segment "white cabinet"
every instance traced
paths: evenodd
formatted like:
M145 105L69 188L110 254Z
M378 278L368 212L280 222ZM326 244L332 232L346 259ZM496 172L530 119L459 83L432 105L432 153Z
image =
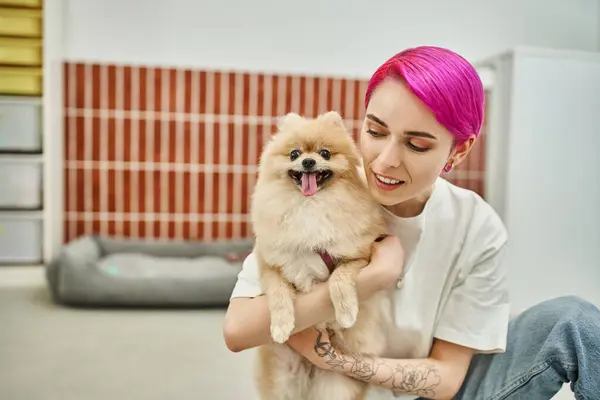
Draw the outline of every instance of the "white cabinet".
M0 158L0 209L41 209L43 205L42 196L43 192L42 179L42 165L40 157L18 158L17 157L9 158Z
M7 265L38 265L43 262L44 192L44 158L42 154L22 154L28 150L10 146L15 154L8 153L4 148L0 153L0 267ZM14 115L10 115L11 124L6 124L6 120L0 122L0 127L5 128L10 125L13 129L9 130L13 136L12 144L15 144L25 138L27 130L32 126L27 123L14 123L20 120ZM31 107L17 108L18 117L26 115ZM0 135L4 135L8 130L3 130ZM11 101L11 105L17 104Z
M0 36L9 35L16 29L26 33L30 39L4 37L0 42L0 58L5 66L0 69L0 154L0 274L3 267L21 265L38 265L48 263L62 246L64 217L64 70L64 19L65 5L63 0L15 0L11 2L14 9L3 12L2 17L25 16L13 25L0 29ZM24 6L33 6L40 9L19 10Z
M41 264L43 260L42 248L43 232L43 220L41 215L12 213L10 214L0 214L0 265L5 264L15 265L32 264Z
M24 98L0 96L0 152L22 152L37 153L42 151L42 111L40 98Z
M600 170L600 54L542 49L518 48L476 64L480 70L493 75L489 101L488 130L486 144L486 198L497 211L505 223L509 232L509 247L506 262L510 271L509 280L512 304L517 311L543 300L562 295L579 295L600 306Z

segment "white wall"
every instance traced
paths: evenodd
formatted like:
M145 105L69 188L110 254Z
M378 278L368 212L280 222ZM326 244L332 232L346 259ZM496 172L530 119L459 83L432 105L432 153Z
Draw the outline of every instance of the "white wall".
M598 0L598 3L599 5L597 9L597 22L598 20L597 29L597 50L600 51L600 0Z
M510 185L507 195L508 227L512 234L513 245L508 260L513 269L511 284L514 302L527 306L535 300L552 297L558 294L572 294L582 296L600 307L600 179L598 175L600 161L597 150L600 146L598 131L600 123L600 57L558 57L531 56L522 58L513 72L515 88L511 137L509 143L508 178Z
M372 0L367 8L367 0L253 0L218 1L180 0L66 0L66 55L69 60L104 61L142 64L218 68L367 77L384 60L403 48L421 44L433 44L452 48L473 61L517 45L524 45L591 50L600 49L600 2L596 0L418 0Z
M496 180L504 180L490 201L502 213L509 232L509 249L506 261L509 268L509 284L512 310L518 312L543 300L563 295L578 295L600 307L600 271L599 267L600 257L600 182L597 172L600 168L600 159L597 155L600 139L598 135L600 100L600 54L568 54L534 50L518 52L514 69L512 57L503 57L496 62L501 72L495 81L496 98L490 117L491 129L488 133L488 161L504 172L496 176ZM553 400L574 399L568 385L564 385L562 390ZM507 152L501 151L505 144Z
M600 122L600 53L559 52L536 49L520 49L495 59L497 74L492 95L492 109L489 115L490 127L488 134L486 182L495 182L485 197L502 217L509 232L509 249L506 262L510 271L511 304L517 312L543 300L561 295L575 295L583 297L600 307L600 267L600 181L598 174L600 163L597 150L600 146L598 131Z

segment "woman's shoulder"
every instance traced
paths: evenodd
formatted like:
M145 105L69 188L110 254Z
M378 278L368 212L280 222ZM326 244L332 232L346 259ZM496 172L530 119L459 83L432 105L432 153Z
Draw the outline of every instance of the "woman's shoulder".
M453 224L464 227L466 236L477 236L482 239L492 240L496 242L506 242L507 238L507 230L502 220L496 211L481 195L474 191L454 184L440 177L435 185L439 185L440 192L438 200L445 216L452 216Z
M476 265L478 273L491 274L504 274L504 268L500 263L508 243L508 235L504 223L494 209L478 194L474 191L457 186L445 180L437 182L439 191L436 195L435 217L427 216L427 223L430 234L431 240L438 243L445 242L443 247L446 251L444 257L451 260L451 268L458 268L460 272L456 279L464 280L473 272ZM483 268L487 272L482 272Z

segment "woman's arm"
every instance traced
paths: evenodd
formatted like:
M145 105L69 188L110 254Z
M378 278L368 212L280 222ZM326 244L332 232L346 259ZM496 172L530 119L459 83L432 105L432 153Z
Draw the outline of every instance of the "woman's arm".
M232 299L229 306L225 317L224 336L227 347L233 352L237 352L273 342L270 331L270 316L267 296L262 295L255 298L240 298ZM332 317L334 313L332 305L329 299L329 291L326 284L321 283L315 286L315 290L310 293L297 296L294 303L295 309L295 328L292 334Z
M309 329L290 338L288 344L320 368L332 370L362 381L387 388L397 393L406 394L433 399L452 399L460 388L465 378L474 350L448 342L439 340L434 343L430 357L418 359L391 359L365 356L360 354L344 352L334 348L330 342L328 334L314 329ZM305 345L313 343L312 349ZM312 340L308 340L307 336L312 336Z
M233 352L237 352L273 342L270 333L270 316L267 296L263 295L255 298L240 298L232 299L226 313L223 333L227 347ZM293 333L300 332L323 321L335 319L335 315L331 300L328 286L325 282L317 284L312 292L305 294L298 295L295 300L295 328ZM369 266L360 271L357 278L357 289L360 300L368 297L388 284L383 281L387 279L375 268Z
M473 353L471 349L460 347L448 342L435 342L431 357L420 359L392 359L369 357L358 354L350 355L329 355L324 357L325 362L331 369L339 371L350 377L390 389L396 393L413 395L430 399L453 399L460 388L464 379Z
M270 316L267 295L251 298L235 298L231 300L226 314L223 329L224 338L227 346L233 353L273 342L270 333ZM403 251L399 239L394 236L389 236L373 244L373 251L370 263L360 271L357 277L356 286L359 299L367 299L375 293L386 288L395 283L403 268ZM336 316L330 298L329 286L325 282L316 284L312 292L298 295L295 299L295 328L293 333L301 332L307 328L327 320L333 320Z

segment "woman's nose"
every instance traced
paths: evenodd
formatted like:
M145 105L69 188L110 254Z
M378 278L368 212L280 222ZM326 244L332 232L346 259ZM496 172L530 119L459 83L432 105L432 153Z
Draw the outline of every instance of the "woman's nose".
M383 167L390 168L396 168L400 166L402 162L402 151L396 142L390 141L383 149L378 158L378 160L382 165Z

